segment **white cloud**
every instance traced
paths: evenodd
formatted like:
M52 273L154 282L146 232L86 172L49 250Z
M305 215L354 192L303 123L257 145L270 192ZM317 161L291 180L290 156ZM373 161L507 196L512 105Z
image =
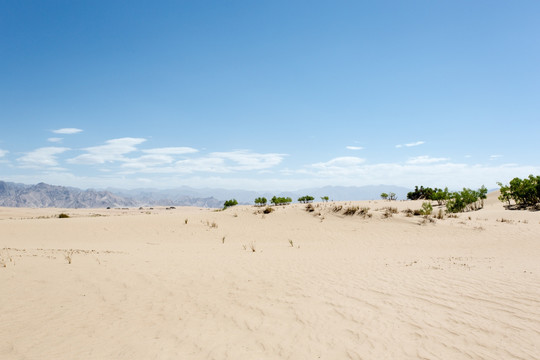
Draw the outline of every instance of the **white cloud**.
M166 147L164 148L158 148L142 150L142 152L149 154L154 154L175 155L188 154L193 153L197 153L198 151L199 150L189 147Z
M339 157L330 160L326 162L321 162L313 164L307 167L314 170L318 175L327 176L341 176L357 172L360 168L360 165L364 163L366 159L355 157Z
M1 149L0 150L0 157L4 157L8 152L9 154L9 151Z
M402 144L396 145L396 148L409 147L413 147L425 144L425 141L417 141L412 143Z
M365 149L363 147L355 146L346 146L346 149L355 151L356 150L361 150Z
M503 157L502 155L490 155L490 160L493 160Z
M103 145L93 147L85 148L86 153L68 160L69 163L78 164L103 164L109 162L122 161L127 162L130 160L123 155L133 152L137 150L136 145L141 144L147 140L143 138L131 138L127 137L123 138L109 140Z
M21 163L23 167L42 167L46 166L49 167L58 165L58 162L55 156L71 149L63 147L43 147L27 153L23 156L17 159Z
M210 154L209 158L226 159L236 164L230 168L234 170L257 170L266 169L280 164L285 156L285 154L271 153L264 154L251 152L246 150L236 150L238 151L224 152L215 152Z
M47 141L55 143L61 142L63 139L64 138L55 137L51 137L47 139Z
M82 129L74 128L60 128L62 129L57 129L52 131L53 133L60 134L74 134L79 133L83 131Z
M407 164L431 164L451 160L448 158L433 158L429 156L425 155L424 156L420 156L411 158L407 161Z

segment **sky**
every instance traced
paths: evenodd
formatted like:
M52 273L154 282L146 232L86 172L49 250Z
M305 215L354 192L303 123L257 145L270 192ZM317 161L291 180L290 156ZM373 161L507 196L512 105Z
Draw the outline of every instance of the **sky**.
M31 184L40 182L83 188L173 188L182 186L256 190L289 190L330 185L342 186L385 185L450 187L496 187L497 182L540 173L540 1L338 1L71 1L0 1L0 180Z

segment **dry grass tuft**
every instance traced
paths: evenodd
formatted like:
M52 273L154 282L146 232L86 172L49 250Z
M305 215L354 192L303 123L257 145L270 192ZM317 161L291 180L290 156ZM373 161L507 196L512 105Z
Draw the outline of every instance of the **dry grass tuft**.
M343 214L347 216L351 216L356 214L356 213L359 209L359 207L357 206L351 206L346 208Z
M70 249L65 251L64 256L68 264L72 264L72 258L75 251L76 250Z
M58 215L58 218L69 218L70 216L68 214L62 213Z
M343 208L343 206L341 205L335 205L332 209L333 212L340 212Z
M310 212L314 212L315 210L314 206L310 203L306 205L305 210L305 211Z
M288 241L291 247L295 247L294 246L293 240L289 239Z

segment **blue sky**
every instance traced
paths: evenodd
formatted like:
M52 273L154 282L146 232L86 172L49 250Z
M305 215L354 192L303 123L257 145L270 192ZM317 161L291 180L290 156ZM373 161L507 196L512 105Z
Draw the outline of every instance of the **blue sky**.
M292 190L311 186L388 184L408 186L493 187L516 176L540 173L539 141L540 123L540 2L536 1L239 1L1 1L0 6L0 180L28 183L45 182L84 188L137 187L170 188L180 186L237 188L259 190Z

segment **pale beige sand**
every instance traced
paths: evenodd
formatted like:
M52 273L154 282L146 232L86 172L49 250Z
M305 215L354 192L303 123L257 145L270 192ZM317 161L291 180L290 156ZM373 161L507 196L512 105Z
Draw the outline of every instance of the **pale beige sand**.
M403 209L420 207L421 202L370 202L354 203L370 207L373 218L349 217L331 212L332 204L317 204L316 213L305 213L303 205L292 205L265 216L253 214L255 207L240 206L221 212L192 208L137 210L0 209L0 275L0 359L401 359L540 359L540 212L505 211L492 193L483 210L419 226L419 217L406 217L402 212L384 220L380 208L390 205ZM62 212L70 213L70 219L44 218ZM67 249L75 249L70 265L66 259Z

